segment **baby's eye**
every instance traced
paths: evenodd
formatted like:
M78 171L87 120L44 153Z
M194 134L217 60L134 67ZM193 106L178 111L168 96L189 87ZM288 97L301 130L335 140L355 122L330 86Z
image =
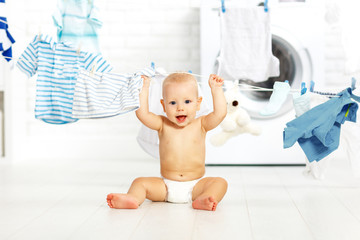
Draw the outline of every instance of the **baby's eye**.
M175 105L177 103L174 101L170 101L170 105Z
M191 100L185 100L186 105L187 104L191 103Z

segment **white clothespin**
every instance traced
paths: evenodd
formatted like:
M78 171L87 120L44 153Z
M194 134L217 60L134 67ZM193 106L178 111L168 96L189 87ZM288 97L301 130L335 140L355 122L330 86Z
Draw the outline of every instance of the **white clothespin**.
M356 79L353 77L352 76L351 83L351 89L354 90L356 89Z

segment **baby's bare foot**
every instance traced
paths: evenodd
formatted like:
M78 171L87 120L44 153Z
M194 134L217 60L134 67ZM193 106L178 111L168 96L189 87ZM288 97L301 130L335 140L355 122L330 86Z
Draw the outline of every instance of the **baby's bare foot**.
M217 202L214 198L215 197L209 196L211 197L199 197L193 201L192 205L194 209L206 210L211 211L215 211L218 203Z
M133 197L127 194L112 193L107 195L107 201L108 205L110 208L123 209L134 209L138 208L138 204L136 199Z

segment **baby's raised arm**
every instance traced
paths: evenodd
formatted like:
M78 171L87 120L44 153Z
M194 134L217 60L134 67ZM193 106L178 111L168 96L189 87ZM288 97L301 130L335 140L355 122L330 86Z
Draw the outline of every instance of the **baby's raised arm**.
M203 117L202 121L202 125L206 132L216 127L222 122L225 117L227 113L227 106L226 101L222 87L224 80L220 77L214 74L211 74L209 78L209 85L211 89L211 92L213 100L213 112L212 112L204 117Z
M153 113L149 111L149 106L148 102L149 92L150 83L151 79L150 78L146 76L142 76L143 80L143 86L139 96L140 105L140 109L136 110L136 115L139 120L146 126L151 129L159 131L161 129L162 125L162 117Z

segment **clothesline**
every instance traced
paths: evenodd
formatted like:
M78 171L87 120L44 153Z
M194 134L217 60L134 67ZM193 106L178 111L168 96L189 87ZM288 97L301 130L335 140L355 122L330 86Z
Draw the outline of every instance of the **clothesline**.
M236 83L237 80L228 80L224 79L225 82L234 83L232 84L236 84L239 86L243 86L248 88L241 88L240 91L246 91L263 92L272 92L275 90L271 88L265 88L251 85L244 83ZM321 95L334 97L338 97L336 94L332 93L323 93L314 91L313 93L320 93ZM201 78L208 78L208 76L200 75L199 74L187 73ZM300 90L302 89L290 89L289 92L293 92L293 93L302 91ZM200 81L202 82L199 82L200 85L207 85L207 83ZM186 73L188 72L183 72ZM169 74L171 74L170 72Z
M251 84L241 83L237 83L238 86L242 86L247 88L242 88L241 91L245 91L264 92L271 92L275 90L271 88L266 88L255 86L249 85ZM208 76L198 74L189 72L182 72L176 71L178 72L169 72L159 73L155 73L155 76L165 76L169 75L173 73L185 73L200 78L208 78ZM19 60L28 62L32 63L36 63L36 62L21 58L15 59L17 58L5 57L6 58L14 60ZM224 79L225 82L236 84L236 80L234 80ZM301 90L299 89L290 89L290 92L298 92ZM207 83L200 81L201 82L197 82L201 85L207 85ZM334 97L332 93L326 94L326 93L322 95L329 95ZM68 68L66 69L62 69L65 70L74 69L72 68ZM93 74L99 73L95 71L94 70ZM49 64L47 65L51 66L53 65Z

